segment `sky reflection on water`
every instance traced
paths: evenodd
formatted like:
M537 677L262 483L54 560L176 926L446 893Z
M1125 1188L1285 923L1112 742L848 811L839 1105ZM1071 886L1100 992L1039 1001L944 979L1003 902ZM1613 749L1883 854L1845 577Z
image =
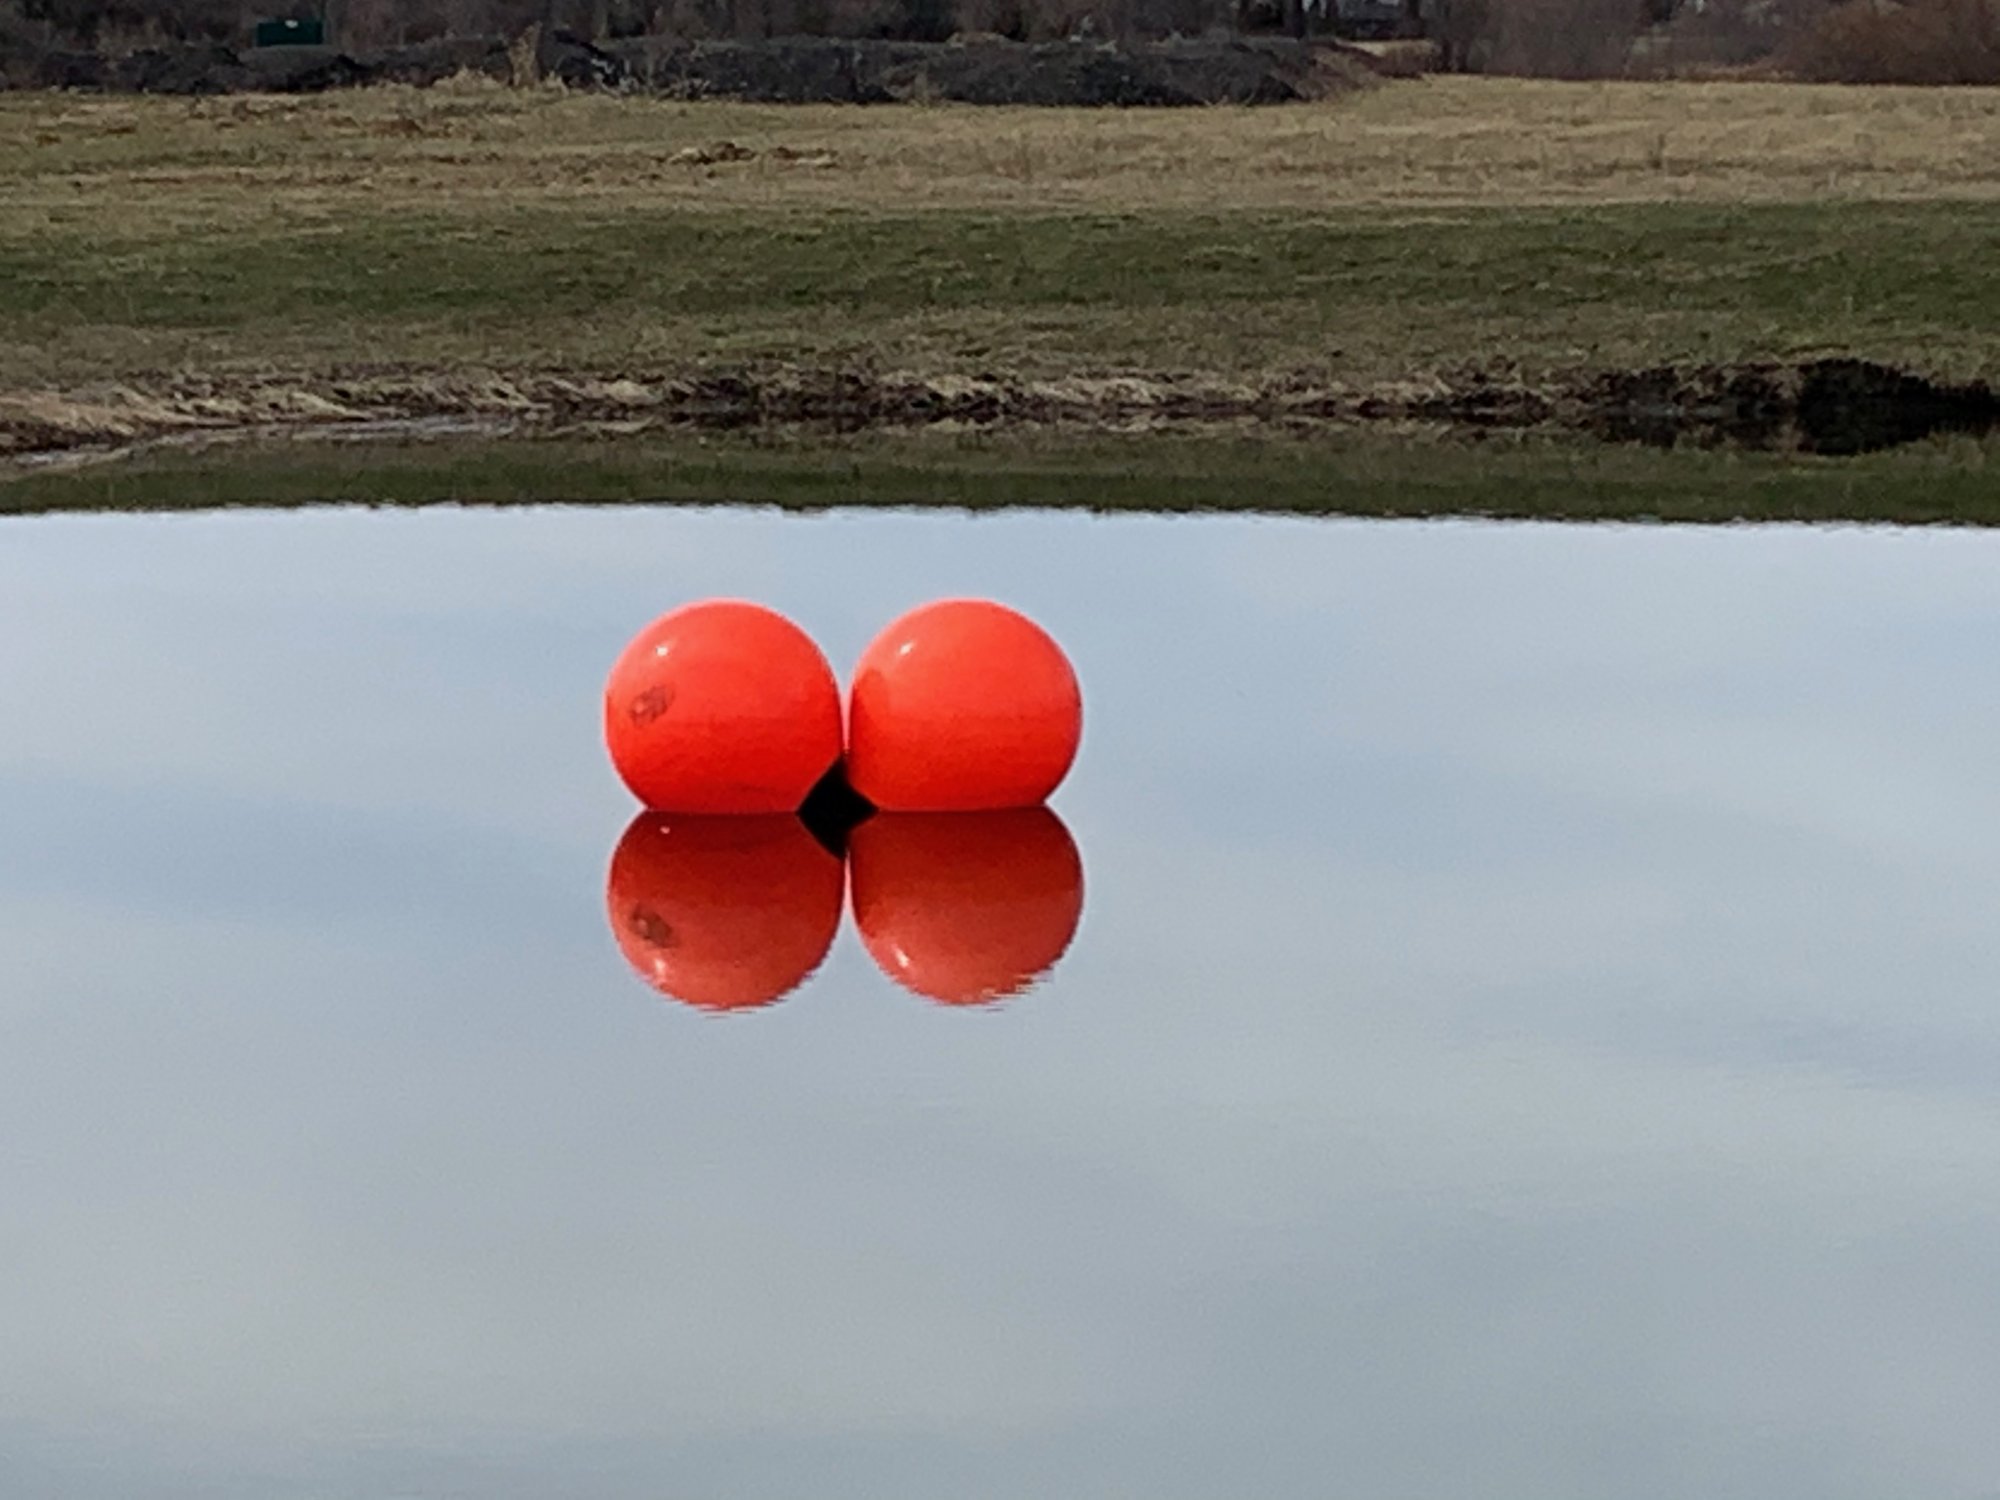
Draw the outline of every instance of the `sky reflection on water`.
M0 1493L56 1497L764 1497L1365 1495L1827 1497L2000 1492L2000 1020L1999 537L1983 534L1126 519L548 511L33 520L0 536L0 962ZM1071 651L1089 699L1083 755L1055 804L1090 872L1080 931L1035 993L1002 1007L917 1004L853 941L834 940L805 990L725 1025L646 991L607 928L607 858L633 813L595 741L602 674L630 631L681 597L757 596L800 619L843 669L885 620L923 596L992 593L1036 615Z

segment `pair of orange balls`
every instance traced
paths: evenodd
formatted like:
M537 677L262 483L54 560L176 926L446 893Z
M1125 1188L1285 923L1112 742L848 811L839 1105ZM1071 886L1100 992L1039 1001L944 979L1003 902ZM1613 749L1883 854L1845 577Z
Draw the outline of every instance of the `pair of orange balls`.
M824 654L798 626L774 610L746 601L718 600L686 605L655 620L628 645L612 669L605 694L605 737L612 761L627 786L648 808L670 812L746 814L793 812L843 760L847 787L878 809L917 812L980 811L1039 805L1055 790L1074 760L1081 734L1081 694L1071 665L1051 637L1023 614L987 600L951 599L926 604L897 619L867 647L854 672L844 734L839 688Z

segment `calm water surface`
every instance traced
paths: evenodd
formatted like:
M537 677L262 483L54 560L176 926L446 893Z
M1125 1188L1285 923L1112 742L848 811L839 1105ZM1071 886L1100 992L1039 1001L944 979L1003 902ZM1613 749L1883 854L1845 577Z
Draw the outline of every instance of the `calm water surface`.
M2000 1485L2000 537L1984 534L1131 519L548 511L14 520L0 539L0 1495L40 1500L720 1497L724 1500L1737 1497L1980 1496ZM955 591L998 595L1038 615L1070 648L1088 695L1085 752L1054 803L1088 873L1081 929L1040 986L997 1007L937 1006L890 983L848 928L814 976L779 1005L721 1017L663 999L628 968L606 916L605 870L632 813L597 744L602 674L634 628L689 596L750 594L793 613L843 667L903 607Z

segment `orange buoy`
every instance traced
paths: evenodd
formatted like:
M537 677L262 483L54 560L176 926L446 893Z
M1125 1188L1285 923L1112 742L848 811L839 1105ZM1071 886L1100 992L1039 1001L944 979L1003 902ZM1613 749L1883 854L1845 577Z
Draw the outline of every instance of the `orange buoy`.
M905 614L874 639L857 664L850 699L847 775L854 789L882 809L897 811L960 811L1032 806L1041 803L1058 785L1074 760L1081 734L1081 695L1073 669L1053 638L1024 615L988 600L936 601Z
M754 603L722 600L688 604L657 619L632 640L617 660L606 683L604 733L613 764L631 791L649 808L694 813L791 813L841 755L841 712L838 686L824 656L808 636L786 617Z
M886 976L917 994L952 1005L985 1004L1019 994L1049 971L1067 950L1078 924L1083 904L1083 870L1075 844L1061 820L1046 807L957 814L879 814L854 830L850 851L853 912L865 947Z
M705 817L644 812L628 826L613 855L607 879L607 903L614 936L627 961L648 984L670 997L705 1010L724 1011L764 1006L795 990L823 961L839 926L844 881L842 862L814 840L797 818L786 814L744 817Z

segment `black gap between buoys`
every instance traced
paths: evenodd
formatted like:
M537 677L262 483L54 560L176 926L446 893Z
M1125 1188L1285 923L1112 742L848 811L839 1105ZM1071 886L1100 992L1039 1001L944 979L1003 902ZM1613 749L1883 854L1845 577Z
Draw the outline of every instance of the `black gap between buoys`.
M853 788L846 777L844 758L836 760L826 773L813 787L798 810L798 816L812 837L837 858L845 858L848 839L855 828L875 814L877 807Z

